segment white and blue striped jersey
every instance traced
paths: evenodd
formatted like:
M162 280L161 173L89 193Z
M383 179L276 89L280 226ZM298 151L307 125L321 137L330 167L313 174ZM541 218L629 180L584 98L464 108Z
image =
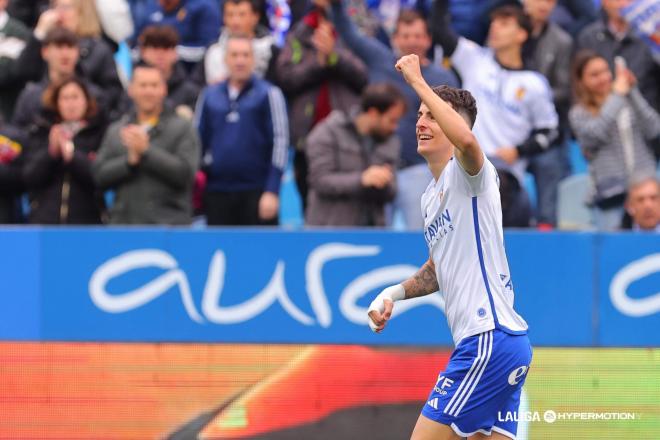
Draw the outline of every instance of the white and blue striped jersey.
M510 334L524 334L527 330L527 323L513 310L514 292L504 247L499 183L495 167L485 158L483 167L477 175L471 176L465 171L456 159L451 158L437 181L432 180L423 195L421 201L425 227L424 233L431 258L434 263L440 292L445 301L445 313L456 346L463 338L497 328Z

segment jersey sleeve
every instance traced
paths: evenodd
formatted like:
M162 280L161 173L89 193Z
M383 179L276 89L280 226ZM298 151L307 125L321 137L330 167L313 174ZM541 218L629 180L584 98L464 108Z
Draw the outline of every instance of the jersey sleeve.
M484 193L493 188L499 189L499 178L496 170L494 166L484 154L484 161L481 169L476 175L472 176L465 170L456 158L452 159L455 169L453 174L456 182L455 183L462 187L469 196L473 197Z
M459 37L456 48L452 54L450 59L452 64L465 83L465 79L471 75L479 65L484 53L485 49L480 46L476 43L464 37Z
M553 99L552 90L547 80L541 74L536 75L537 80L534 88L532 89L533 93L530 100L530 113L533 119L533 129L556 129L558 125L558 118Z

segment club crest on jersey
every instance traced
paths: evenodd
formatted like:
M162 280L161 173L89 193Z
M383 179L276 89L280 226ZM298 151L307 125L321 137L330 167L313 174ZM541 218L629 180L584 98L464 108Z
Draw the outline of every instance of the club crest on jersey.
M524 87L520 87L516 90L515 94L515 98L519 101L523 99L526 93L526 89Z
M432 247L438 239L442 239L448 234L455 230L450 213L448 209L446 209L440 213L426 229L424 233L425 239L429 247Z

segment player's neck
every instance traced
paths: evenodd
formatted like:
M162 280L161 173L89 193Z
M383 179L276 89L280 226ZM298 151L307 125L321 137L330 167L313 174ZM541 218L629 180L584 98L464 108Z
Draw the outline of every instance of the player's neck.
M453 147L445 153L440 153L431 157L427 158L427 163L435 181L437 181L441 175L447 165L451 159L453 155Z

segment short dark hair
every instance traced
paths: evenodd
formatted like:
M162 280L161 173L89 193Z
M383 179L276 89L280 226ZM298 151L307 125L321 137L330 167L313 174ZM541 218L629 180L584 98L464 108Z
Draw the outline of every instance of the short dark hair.
M512 4L505 4L494 9L490 14L490 19L493 20L497 18L513 18L517 21L518 26L525 30L529 37L532 33L533 29L532 23L530 17L526 14L521 6Z
M139 45L142 47L150 47L164 49L168 49L175 48L179 42L179 35L175 28L171 26L163 26L151 25L146 27L140 35L138 39Z
M402 9L397 18L395 25L395 30L394 32L398 31L400 25L404 24L408 25L413 23L418 20L420 20L423 22L426 32L429 33L428 23L427 22L422 15L415 10L411 9Z
M73 32L63 27L59 26L52 29L46 34L44 39L42 42L42 47L46 47L50 45L58 46L77 47L79 46L79 40L77 35Z
M88 87L82 79L75 76L71 76L55 84L51 84L44 92L42 99L43 104L46 109L53 111L57 116L57 120L61 119L59 113L57 104L62 89L69 84L75 84L82 90L87 102L87 108L84 117L87 121L96 115L98 110L96 99L91 94Z
M253 12L261 16L262 6L263 6L261 1L257 0L224 0L223 4L222 6L224 11L224 9L225 5L229 3L236 5L246 2L249 3Z
M363 91L361 97L361 108L363 112L365 112L374 107L379 113L384 113L393 106L399 103L403 104L406 108L406 102L405 98L398 87L390 83L375 83L367 86Z
M471 128L473 127L476 120L477 112L477 106L474 98L468 90L451 87L446 85L442 85L433 88L433 91L442 99L451 105L453 109L463 117Z

